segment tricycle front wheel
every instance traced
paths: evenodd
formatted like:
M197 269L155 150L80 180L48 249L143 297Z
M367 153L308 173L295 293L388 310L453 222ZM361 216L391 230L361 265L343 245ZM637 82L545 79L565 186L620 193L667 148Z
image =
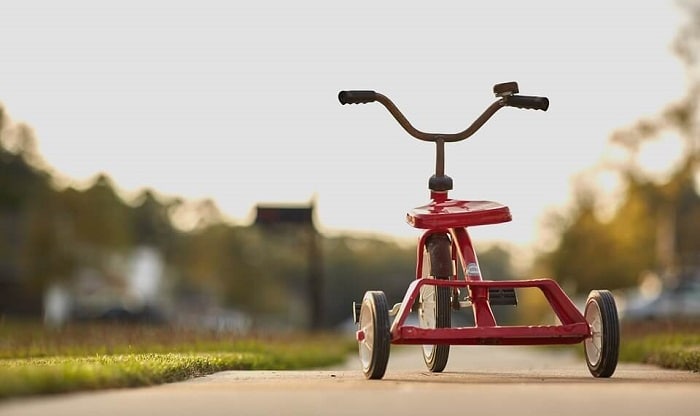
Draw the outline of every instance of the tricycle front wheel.
M419 327L431 329L451 327L451 297L452 293L450 287L442 287L430 284L426 284L421 287L420 292L418 312ZM451 250L452 243L446 234L433 234L428 238L423 259L423 274L422 278L448 280L453 273L453 264ZM450 344L439 344L435 345L427 344L422 346L423 357L428 370L432 372L442 372L445 368L449 358Z

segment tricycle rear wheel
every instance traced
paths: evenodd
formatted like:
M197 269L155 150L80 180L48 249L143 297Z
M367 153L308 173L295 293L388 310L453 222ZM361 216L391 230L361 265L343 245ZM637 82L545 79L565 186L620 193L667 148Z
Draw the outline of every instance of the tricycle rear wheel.
M606 378L612 376L617 366L619 351L619 323L616 305L612 293L606 290L595 290L590 292L585 307L584 316L591 329L591 336L584 341L584 348L587 365L591 374L595 377Z
M390 337L390 331L388 301L383 291L369 291L365 293L361 306L359 318L359 330L358 334L359 354L363 373L367 379L381 379L384 375L387 367L390 351L391 338Z

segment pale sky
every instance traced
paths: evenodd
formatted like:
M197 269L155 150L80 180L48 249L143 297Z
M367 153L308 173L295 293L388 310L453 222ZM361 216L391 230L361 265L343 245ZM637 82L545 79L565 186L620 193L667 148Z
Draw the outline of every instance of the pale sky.
M41 154L56 171L79 182L105 171L123 191L133 193L147 186L165 195L195 199L212 198L235 223L246 225L257 202L304 203L316 196L320 228L327 232L362 231L403 238L421 234L404 222L405 211L428 202L427 182L434 166L434 146L409 137L380 105L341 106L335 97L342 89L373 89L390 97L418 129L449 133L462 130L493 101L492 84L517 80L522 94L549 96L549 112L503 109L469 141L447 146L447 172L454 180L453 199L497 200L510 206L514 222L472 229L475 239L497 239L519 244L537 243L544 212L565 206L570 197L572 179L602 160L610 133L682 96L686 85L682 66L669 49L683 15L672 1L393 1L266 0L250 1L118 0L0 0L0 100L13 120L29 124L37 134ZM662 161L673 157L673 147L653 151Z

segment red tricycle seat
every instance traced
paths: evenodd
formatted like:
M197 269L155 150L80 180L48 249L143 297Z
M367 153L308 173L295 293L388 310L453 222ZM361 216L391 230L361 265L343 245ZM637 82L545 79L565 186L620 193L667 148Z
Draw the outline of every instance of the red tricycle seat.
M433 201L427 205L415 208L408 213L406 217L407 222L412 226L420 229L453 228L482 225L501 223L511 221L512 219L510 211L508 207L496 202L488 201L467 201L447 199L447 200L440 202Z

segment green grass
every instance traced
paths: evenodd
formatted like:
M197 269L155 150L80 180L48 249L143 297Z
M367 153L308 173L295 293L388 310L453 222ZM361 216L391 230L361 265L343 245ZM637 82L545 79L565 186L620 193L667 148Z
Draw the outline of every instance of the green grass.
M105 355L89 357L61 357L18 359L4 360L0 369L0 397L4 397L44 393L56 393L83 390L142 386L176 381L230 369L247 369L259 367L265 368L266 357L256 354L215 353L172 353L168 354L147 354Z
M225 370L288 370L328 366L342 362L356 346L354 339L326 334L307 335L303 334L290 334L271 336L239 336L232 334L175 329L167 327L100 325L74 325L58 330L47 330L37 323L0 321L0 398L100 389L143 386L183 380Z
M700 372L700 322L655 322L632 326L623 327L622 332L620 356L620 361L636 362L653 364L666 368L690 371Z
M356 347L355 339L328 334L309 335L305 334L260 335L243 337L233 334L149 326L87 325L72 325L60 330L48 330L36 322L0 321L0 399L12 397L102 389L144 386L184 380L224 370L287 370L323 367L342 362ZM700 324L656 323L622 327L620 361L651 363L662 367L696 372L700 371Z

